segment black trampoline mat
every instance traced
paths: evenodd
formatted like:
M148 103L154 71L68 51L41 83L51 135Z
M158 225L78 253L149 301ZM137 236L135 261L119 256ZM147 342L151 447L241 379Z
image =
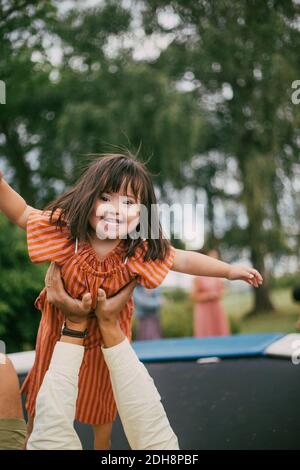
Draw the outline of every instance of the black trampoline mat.
M226 359L214 364L200 365L195 362L183 361L145 364L157 387L170 422L179 440L180 448L188 450L235 449L299 449L300 415L299 399L300 385L300 366L293 365L290 360L284 359L262 357L260 358L242 358ZM118 418L113 427L112 448L118 450L130 449ZM85 449L92 449L92 432L89 426L76 423L76 427Z

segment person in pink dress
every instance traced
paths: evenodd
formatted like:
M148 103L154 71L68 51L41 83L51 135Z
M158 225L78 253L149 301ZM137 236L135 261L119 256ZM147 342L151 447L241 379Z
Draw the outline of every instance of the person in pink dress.
M194 314L193 323L194 335L195 337L218 336L228 335L230 332L227 318L221 302L224 292L224 284L222 279L218 278L200 276L196 276L193 280L192 290L190 296L190 298L194 304ZM219 254L216 249L211 249L209 250L205 250L207 255L219 259ZM203 253L204 250L199 250Z

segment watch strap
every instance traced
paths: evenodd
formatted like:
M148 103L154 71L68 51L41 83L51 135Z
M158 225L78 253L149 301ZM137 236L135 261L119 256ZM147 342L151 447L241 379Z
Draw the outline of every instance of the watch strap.
M66 324L65 322L62 328L61 335L66 336L83 339L87 337L88 335L88 331L86 328L84 331L80 331L71 329L66 326Z

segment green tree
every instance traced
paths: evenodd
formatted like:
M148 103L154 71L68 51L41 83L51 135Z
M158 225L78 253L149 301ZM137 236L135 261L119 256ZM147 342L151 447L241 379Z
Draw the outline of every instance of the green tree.
M252 262L265 276L265 284L256 291L253 311L272 310L273 306L269 295L268 277L265 265L265 256L286 250L281 218L279 213L280 195L283 189L280 172L290 177L298 160L299 144L299 109L291 103L291 83L300 76L299 55L300 33L297 24L300 6L291 0L278 0L262 2L255 0L236 2L225 0L218 2L183 0L153 0L145 2L144 15L145 30L150 34L157 32L174 35L174 39L156 62L157 69L165 71L172 81L180 81L187 72L191 75L200 100L209 103L208 118L212 125L212 134L215 138L210 147L228 157L234 157L237 163L242 187L241 201L246 209L248 225L243 237L245 245L249 247ZM159 15L165 10L178 16L173 28L164 27Z
M1 248L0 253L0 337L5 341L7 352L13 352L18 350L31 349L34 347L37 328L40 318L40 313L34 306L34 300L38 295L44 284L45 266L37 266L30 263L27 252L25 237L21 230L13 226L1 215L0 218L0 244Z
M107 50L110 39L121 40L130 28L132 11L122 8L119 1L104 1L98 8L72 9L63 14L59 12L55 1L0 1L1 16L0 25L1 54L0 61L0 76L7 86L7 104L0 107L0 161L10 182L31 205L41 208L76 179L85 160L84 154L114 149L118 146L128 146L135 150L142 144L143 155L153 155L149 163L157 186L163 187L165 180L178 178L181 159L192 155L193 135L199 135L197 127L201 124L192 94L182 95L172 88L164 74L145 61L134 61L131 48L121 46L112 57ZM33 346L39 314L33 307L33 302L43 284L44 267L31 266L26 251L24 236L10 224L1 219L0 232L0 300L0 334L6 340L9 351ZM54 46L60 50L60 61L54 62L51 55ZM193 108L197 114L192 116Z

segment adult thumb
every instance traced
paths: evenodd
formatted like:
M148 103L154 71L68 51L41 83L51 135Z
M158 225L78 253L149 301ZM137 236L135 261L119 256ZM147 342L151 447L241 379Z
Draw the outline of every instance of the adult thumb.
M88 312L91 310L92 304L92 297L90 293L85 293L82 298L82 304L85 311Z

